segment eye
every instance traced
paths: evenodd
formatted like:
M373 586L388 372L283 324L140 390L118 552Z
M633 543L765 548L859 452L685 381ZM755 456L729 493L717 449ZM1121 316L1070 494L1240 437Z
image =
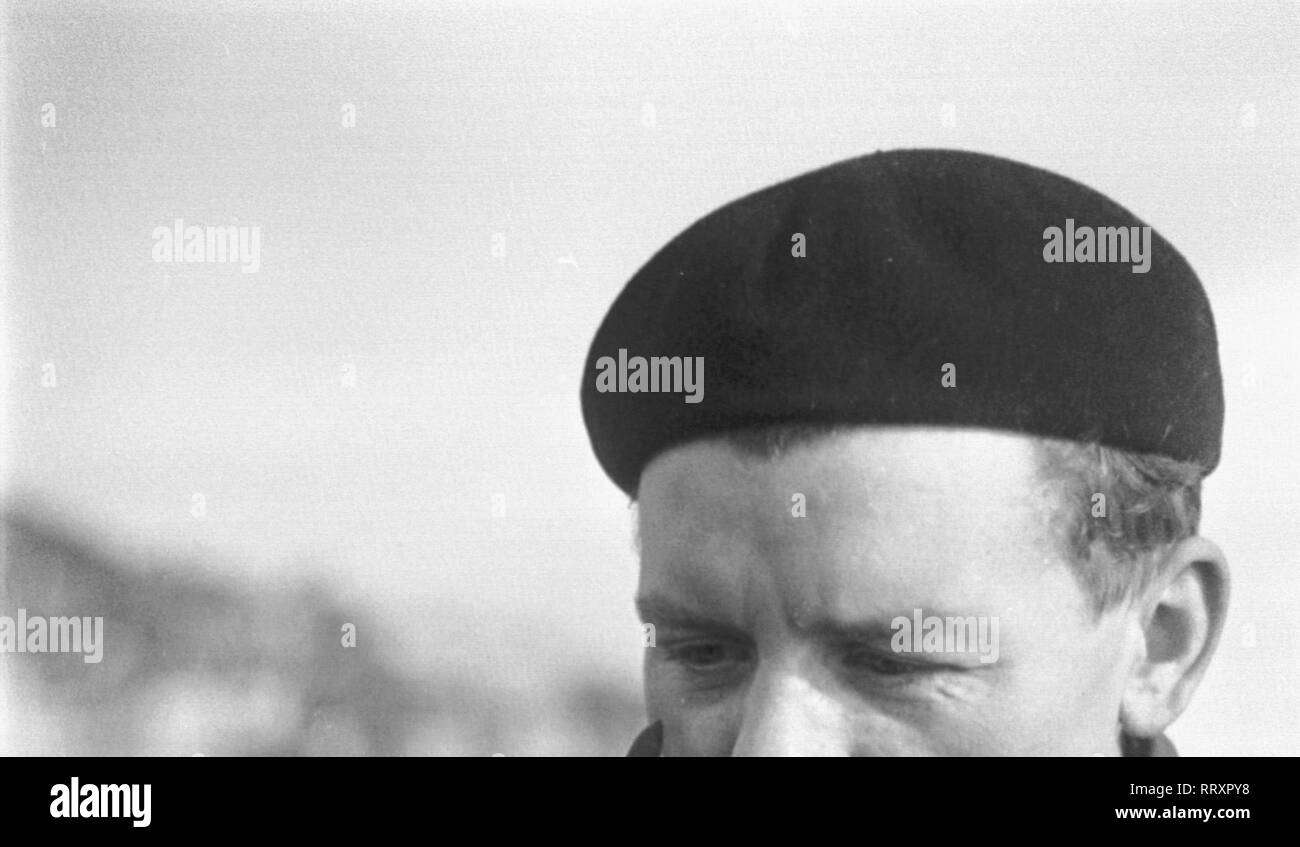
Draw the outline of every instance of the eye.
M727 669L744 662L747 657L747 651L741 646L724 641L710 640L663 645L669 660L679 664L694 672L705 673Z
M921 674L934 669L926 663L898 658L894 655L868 649L856 649L846 652L842 661L849 670L855 673L870 673L878 676L897 677Z

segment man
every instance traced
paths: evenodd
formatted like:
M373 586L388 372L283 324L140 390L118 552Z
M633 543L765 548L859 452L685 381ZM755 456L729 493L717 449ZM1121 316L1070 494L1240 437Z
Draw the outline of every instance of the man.
M636 502L641 563L637 605L654 643L644 658L649 726L630 755L1173 755L1164 731L1185 708L1214 652L1227 610L1228 570L1219 548L1197 535L1201 480L1218 464L1224 407L1214 324L1202 287L1183 257L1133 215L1097 192L1055 174L999 158L957 151L911 150L880 153L836 164L745 197L700 220L653 257L625 287L594 337L582 384L583 412L595 453L610 477Z

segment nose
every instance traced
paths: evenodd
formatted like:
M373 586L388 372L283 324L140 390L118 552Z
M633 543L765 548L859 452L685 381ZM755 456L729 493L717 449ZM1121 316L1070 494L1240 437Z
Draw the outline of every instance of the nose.
M850 752L843 729L844 724L835 700L798 672L784 671L757 674L744 701L739 732L731 753L735 756L848 756Z

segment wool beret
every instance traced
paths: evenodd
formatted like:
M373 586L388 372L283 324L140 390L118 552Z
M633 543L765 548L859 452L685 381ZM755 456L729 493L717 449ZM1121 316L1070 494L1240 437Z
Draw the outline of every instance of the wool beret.
M1093 189L1054 173L998 157L951 150L896 150L846 160L750 194L701 218L658 251L625 285L594 335L580 388L583 414L595 455L614 483L634 497L645 464L668 447L723 431L783 423L918 425L978 427L1087 442L1214 467L1218 464L1224 411L1215 327L1206 294L1192 269L1175 249L1133 214Z

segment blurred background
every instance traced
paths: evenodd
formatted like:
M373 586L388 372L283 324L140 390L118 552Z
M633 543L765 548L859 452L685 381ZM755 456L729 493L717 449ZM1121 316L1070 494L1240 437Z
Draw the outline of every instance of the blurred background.
M1204 533L1225 547L1236 577L1228 630L1205 683L1170 735L1185 755L1300 754L1300 637L1295 626L1300 332L1299 7L1293 4L745 3L65 2L6 2L3 31L3 390L1 614L104 616L106 645L99 665L72 655L0 654L0 752L24 754L621 754L639 727L641 631L631 605L637 575L628 504L589 454L577 395L587 343L621 284L670 237L718 205L791 175L876 149L941 145L997 154L1057 171L1104 191L1153 225L1185 254L1205 283L1218 321L1228 406L1223 465L1206 483ZM151 232L180 218L188 225L260 227L260 266L155 263Z

